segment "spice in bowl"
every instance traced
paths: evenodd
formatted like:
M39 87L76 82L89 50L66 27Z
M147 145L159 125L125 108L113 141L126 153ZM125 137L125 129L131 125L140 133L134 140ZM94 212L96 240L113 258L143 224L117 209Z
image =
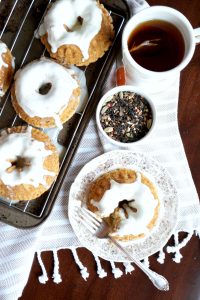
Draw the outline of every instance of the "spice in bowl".
M141 139L146 136L152 126L153 119L153 115L152 110L148 101L142 96L132 91L128 91L120 91L108 97L104 102L101 108L99 117L101 126L104 132L112 139L119 142L126 143L130 143L135 142Z

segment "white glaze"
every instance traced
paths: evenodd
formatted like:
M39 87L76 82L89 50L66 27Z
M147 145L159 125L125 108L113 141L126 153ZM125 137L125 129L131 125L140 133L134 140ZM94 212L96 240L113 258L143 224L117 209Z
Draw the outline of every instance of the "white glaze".
M102 18L102 13L95 0L57 0L52 6L49 10L44 18L44 20L39 29L38 34L39 36L43 36L46 32L48 35L48 42L51 46L51 50L53 53L57 52L58 48L63 45L67 45L69 44L78 46L83 54L84 60L88 59L89 55L88 52L91 41L100 30L101 26ZM76 21L78 17L82 17L83 21L82 25ZM65 26L73 31L68 32L65 27Z
M3 55L4 54L8 51L8 49L6 45L6 44L1 41L0 42L0 69L3 67L8 68L8 64L4 62Z
M131 234L136 235L149 232L147 226L153 218L155 209L158 203L158 199L155 199L149 187L141 182L141 174L137 172L137 180L132 183L118 183L112 179L110 182L111 186L110 189L105 192L102 198L99 202L92 200L91 203L98 208L99 212L98 212L101 217L107 217L117 208L120 201L125 200L129 201L134 199L134 202L129 202L129 206L136 208L138 212L133 212L127 205L126 210L128 214L128 218L126 218L123 209L120 208L120 216L121 218L120 227L114 235L118 235L122 236Z
M4 62L3 55L4 54L8 51L8 49L6 45L6 44L1 41L0 42L0 70L3 67L8 68L8 64ZM0 97L3 97L5 93L3 89L3 85L4 83L3 81L1 86L0 93Z
M26 132L22 133L3 134L0 138L0 178L4 184L12 187L17 185L24 184L29 184L37 187L41 184L46 186L45 176L55 176L55 173L47 170L43 168L44 159L48 156L52 154L52 151L45 149L45 144L32 138L31 133L31 126ZM9 173L8 173L7 169L11 167L12 165L10 161L16 161L18 157L22 157L27 159L31 164L31 166L24 167L22 171L20 172L16 169Z
M12 57L12 58L11 64L14 71L15 68L15 57Z
M3 97L5 93L4 91L0 89L0 97Z
M2 67L7 68L8 68L9 65L4 61L3 53L4 54L6 54L8 50L8 48L6 44L1 41L0 42L0 70ZM5 79L3 76L0 88L0 97L3 97L5 94L4 88L4 84L7 80L6 75ZM13 58L12 56L11 64L13 71L15 67L15 65L14 56Z
M58 128L63 128L60 120L60 115L66 107L72 94L74 89L78 87L77 81L72 77L73 71L62 66L55 62L48 59L40 59L29 64L22 69L17 72L15 78L15 91L17 100L21 108L31 117L37 116L42 118L49 117L53 117ZM39 88L46 83L51 83L52 87L46 95L41 95L39 92Z

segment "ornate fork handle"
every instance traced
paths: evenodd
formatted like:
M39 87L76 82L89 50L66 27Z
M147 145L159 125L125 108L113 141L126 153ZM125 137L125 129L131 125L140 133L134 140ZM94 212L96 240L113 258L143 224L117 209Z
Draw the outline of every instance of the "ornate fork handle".
M155 287L156 287L160 290L164 291L168 291L169 289L169 284L166 278L159 274L151 270L138 260L133 257L117 242L113 237L109 236L108 237L123 253L141 269L148 277L151 280Z

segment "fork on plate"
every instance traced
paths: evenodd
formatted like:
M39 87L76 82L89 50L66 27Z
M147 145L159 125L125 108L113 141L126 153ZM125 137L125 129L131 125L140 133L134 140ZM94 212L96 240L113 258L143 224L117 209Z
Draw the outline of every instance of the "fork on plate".
M110 228L108 224L103 220L98 217L92 212L83 207L76 207L75 212L75 217L93 234L98 238L103 239L103 238L107 238L119 248L126 256L129 260L133 262L145 273L154 285L156 287L160 290L164 291L168 291L169 289L169 284L166 278L159 274L153 271L146 266L136 258L134 257L124 249L121 245L114 237L110 235Z

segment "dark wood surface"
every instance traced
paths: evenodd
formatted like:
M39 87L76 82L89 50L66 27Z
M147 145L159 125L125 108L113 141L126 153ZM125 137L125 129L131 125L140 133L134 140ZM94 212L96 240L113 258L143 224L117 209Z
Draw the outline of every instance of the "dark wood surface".
M96 273L96 265L91 253L85 249L78 249L78 253L81 260L88 268L90 275L87 281L83 280L75 263L70 250L60 250L58 253L60 264L60 271L62 278L62 283L56 285L51 279L53 267L52 251L41 254L50 279L45 285L39 284L38 277L41 273L41 269L35 257L29 279L22 296L19 300L44 299L50 300L83 299L103 299L114 300L123 299L130 300L134 299L145 300L200 300L200 243L198 238L193 236L187 246L181 250L183 258L180 264L174 263L168 254L164 265L157 264L155 256L150 258L151 268L167 277L170 284L170 292L161 292L156 289L141 271L137 269L130 275L125 275L118 279L114 279L108 262L102 260L102 265L108 273L107 277L100 279ZM199 194L200 194L200 44L196 49L193 59L182 73L181 78L178 117L180 130L186 153L194 180ZM183 13L190 21L194 28L200 27L200 0L149 0L149 5L166 5L177 9Z

